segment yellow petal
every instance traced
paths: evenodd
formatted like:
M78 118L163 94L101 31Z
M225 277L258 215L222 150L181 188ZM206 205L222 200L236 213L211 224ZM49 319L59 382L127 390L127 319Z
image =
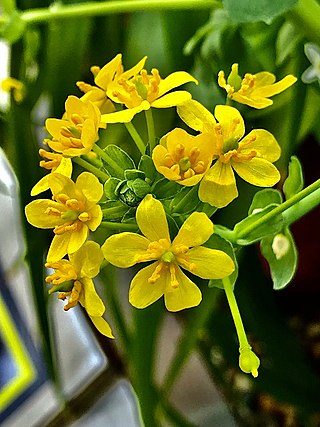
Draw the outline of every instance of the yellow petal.
M48 208L58 209L56 210L62 211L62 206L58 203L48 199L38 199L40 200L35 200L28 204L25 208L25 214L27 219L30 224L38 228L44 228L42 229L52 228L58 225L62 225L65 221L60 216L56 215L49 215L45 213Z
M238 141L242 138L245 132L245 128L244 121L239 111L235 108L229 106L223 105L217 105L214 112L215 116L219 123L222 127L222 133L225 140L231 138Z
M103 193L103 185L101 184L96 176L89 172L82 172L78 177L75 184L77 189L82 192L82 193L89 202L98 203L102 197Z
M185 245L189 247L197 246L201 245L208 240L213 233L214 229L211 221L205 213L201 212L193 212L186 220L183 224L174 240L173 239L172 246Z
M106 123L126 123L131 121L136 114L142 111L147 110L151 107L148 101L144 100L140 105L136 107L115 112L114 113L104 114L101 117L101 122Z
M176 91L172 92L162 96L162 97L157 99L151 103L151 106L155 108L168 108L174 106L176 106L187 101L191 99L191 95L189 92L183 91Z
M230 96L233 100L257 109L262 109L267 107L273 104L273 101L269 99L264 97L252 96L244 96L236 92Z
M144 67L145 63L147 59L147 56L144 56L136 65L121 74L121 79L127 80L128 79L131 77L136 76Z
M71 178L72 172L72 160L69 158L62 157L60 164L57 167L54 171L55 173L59 173L70 178Z
M42 177L34 186L31 191L31 196L35 196L49 189L49 185L48 176L47 174L46 176Z
M54 118L47 118L45 122L45 126L50 135L57 138L58 140L60 137L60 133L61 127L66 126L67 128L70 124L69 121L65 120L58 119Z
M101 317L96 317L90 316L91 319L96 328L98 329L100 333L110 338L114 338L112 331L108 323Z
M67 254L69 241L69 234L65 233L61 235L55 235L51 243L47 256L47 262L50 263L59 261Z
M185 103L181 104L177 106L177 112L180 117L187 125L193 129L202 133L208 133L213 132L216 124L216 121L212 113L207 110L203 105L196 101L191 99Z
M121 67L122 57L121 53L116 55L116 56L101 69L95 78L95 83L106 91L108 87L108 86L113 80L117 70Z
M208 171L200 183L199 190L199 197L201 201L206 202L213 206L220 208L227 206L231 201L235 199L238 195L235 178L230 164L225 164L219 161L217 161Z
M170 281L170 276L166 272L166 270L161 271L161 274L158 280L154 283L149 283L148 280L152 275L159 262L156 262L142 269L136 274L131 283L129 293L129 301L134 307L139 308L144 308L148 306L158 300L164 294L165 290L168 285Z
M167 239L170 243L170 238L167 220L164 208L162 204L159 200L154 199L151 194L148 194L142 201L139 205L136 212L136 220L139 227L143 235L147 237L150 242L157 241L161 239Z
M280 179L280 173L274 165L268 161L260 158L256 157L248 161L242 162L235 162L231 161L234 169L238 174L241 178L253 185L264 187L270 187L276 184Z
M106 239L105 243L101 246L105 259L115 266L122 268L127 268L132 266L137 263L137 257L145 255L149 245L149 240L143 236L139 235L135 233L127 232L122 232L124 233L115 234Z
M168 150L162 145L158 145L153 149L152 154L152 159L154 163L154 165L158 172L168 179L174 181L176 181L180 179L180 174L175 170L168 168L170 167L164 166L165 160L165 156L168 152Z
M164 79L161 79L159 86L159 97L168 92L172 89L182 85L189 82L193 82L197 84L198 84L198 81L188 73L184 71L179 71L171 74Z
M88 225L82 224L78 227L77 231L65 232L64 235L69 235L69 241L68 246L67 253L70 254L76 251L84 244L87 239L89 234L89 230L87 226Z
M77 196L75 190L75 185L73 181L69 178L59 173L52 173L48 175L48 177L49 185L51 190L54 195L61 194L66 194L71 198L77 198Z
M90 316L98 317L102 316L105 311L105 307L103 302L97 293L93 282L91 278L81 278L82 290L80 294L79 302L80 302Z
M279 159L281 153L281 149L275 138L271 133L266 130L262 129L256 129L252 131L247 135L243 138L239 144L238 153L245 154L249 154L253 150L257 152L257 156L266 160L272 163Z
M98 275L103 258L103 254L99 244L93 241L86 241L78 251L69 255L69 259L72 264L76 270L78 277L85 277L92 278Z
M227 254L222 251L208 248L200 246L202 247L198 247L190 249L187 254L190 262L195 264L195 269L190 272L204 279L220 279L230 275L234 271L235 267L233 261ZM188 269L184 265L183 269L184 268Z
M258 73L257 73L253 76L255 76L254 87L254 91L259 88L271 85L276 81L276 79L275 75L269 72L263 71Z
M166 307L169 311L176 312L181 310L199 305L202 299L202 295L200 290L178 267L176 270L176 278L180 285L176 289L171 287L166 289L165 296L165 303Z
M270 97L275 95L278 94L294 84L297 80L297 78L292 75L287 75L281 80L273 84L265 85L261 85L261 87L256 87L258 88L254 90L254 95L257 96L266 97ZM257 84L256 82L255 87Z
M86 223L89 228L91 231L95 231L101 223L102 219L102 211L100 206L98 205L96 205L89 209L89 214L91 217L91 219Z

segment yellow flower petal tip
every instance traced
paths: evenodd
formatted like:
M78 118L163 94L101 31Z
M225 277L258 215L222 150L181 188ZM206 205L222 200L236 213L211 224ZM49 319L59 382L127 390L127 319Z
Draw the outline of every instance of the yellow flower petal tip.
M139 235L135 233L122 233L111 236L106 240L102 247L105 258L112 264L119 267L128 267L138 263L153 261L153 263L141 269L132 280L129 293L129 300L132 305L138 308L145 308L163 296L165 300L165 305L169 311L177 311L198 305L201 300L201 290L181 271L184 269L202 278L208 279L213 278L221 278L231 274L234 269L234 264L230 257L223 252L200 246L207 241L213 232L213 225L209 218L203 213L195 212L190 215L184 223L173 241L170 238L168 225L164 208L161 202L149 194L143 200L137 208L136 221L143 235Z
M261 109L272 105L273 101L269 99L271 97L282 92L294 84L298 80L294 75L287 75L277 83L274 74L265 71L254 74L246 73L243 79L238 75L238 64L232 64L231 71L226 81L223 70L218 73L218 85L226 90L228 98L257 109Z
M239 364L241 370L246 373L251 373L255 379L258 375L258 369L260 365L260 361L249 345L246 346L240 349Z

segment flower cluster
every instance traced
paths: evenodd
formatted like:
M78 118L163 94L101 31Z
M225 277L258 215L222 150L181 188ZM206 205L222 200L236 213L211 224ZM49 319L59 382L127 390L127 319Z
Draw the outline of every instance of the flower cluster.
M33 196L50 190L52 198L34 200L26 206L25 211L28 222L38 228L53 229L53 238L48 251L45 267L51 269L45 281L52 286L48 293L59 292L59 299L66 300L65 311L81 303L99 331L109 337L113 337L110 326L104 319L105 305L96 290L92 279L98 275L101 268L109 263L119 268L128 268L141 263L149 263L137 272L130 284L129 301L134 307L142 309L163 297L167 310L174 312L199 305L202 298L203 279L222 287L226 279L235 281L237 270L235 253L216 243L212 216L217 209L228 206L238 195L235 173L250 184L261 187L272 187L281 179L274 162L280 158L281 150L274 136L265 129L254 129L246 134L244 119L235 107L228 105L216 105L213 114L191 96L188 90L175 90L182 85L192 83L199 84L197 80L185 71L174 72L163 79L155 67L149 73L145 68L146 56L128 70L124 69L120 53L102 68L93 66L94 85L81 81L76 84L83 93L82 97L68 96L65 105L65 112L61 118L47 118L45 127L49 135L39 153L42 158L40 166L49 171L31 190ZM274 75L269 73L247 74L243 80L238 76L238 69L235 63L227 82L220 72L217 83L226 90L229 99L262 109L272 103L268 98L282 91L294 83L295 78L289 75L276 84ZM178 127L168 132L157 141L152 116L152 108L162 109L176 106L178 116L191 129L190 133ZM140 153L138 164L120 147L112 141L112 123L124 123ZM146 114L149 141L144 142L134 126L134 117L142 111ZM244 366L242 353L240 368L257 376L257 356L249 357ZM104 148L99 142L99 131L107 128L111 136ZM247 342L241 343L241 348L251 348ZM85 171L77 173L80 165Z

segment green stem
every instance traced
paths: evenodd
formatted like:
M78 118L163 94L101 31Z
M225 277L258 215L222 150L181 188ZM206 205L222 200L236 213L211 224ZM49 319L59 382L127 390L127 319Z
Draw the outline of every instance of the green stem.
M109 177L107 174L80 157L76 157L72 158L72 161L82 167L88 171L92 173L96 176L103 182L105 182Z
M120 231L129 231L136 232L139 230L138 229L137 225L128 223L122 223L107 221L102 221L100 225L100 227L106 228L111 230Z
M222 279L226 295L230 309L236 329L239 341L239 347L241 348L245 347L249 345L244 328L241 317L238 307L231 284L228 276Z
M141 137L132 123L133 122L127 122L129 123L124 123L125 126L136 145L142 155L145 154L145 145Z
M315 0L299 0L295 7L294 7L287 13L287 17L298 30L298 32L303 34L306 38L320 45L320 26L319 21L320 11L320 7L319 3Z
M168 10L205 9L221 8L221 2L216 0L129 0L117 0L113 1L95 2L67 5L55 4L49 8L31 9L25 12L21 13L21 19L28 24L43 23L60 19L64 19L80 17L100 16L109 14L124 13L140 11ZM0 24L6 24L9 18L8 16L1 16Z
M93 147L93 151L103 160L115 170L118 175L123 176L123 171L121 167L119 167L118 163L111 158L107 153L96 144Z
M152 111L151 108L147 110L146 109L145 113L147 125L149 141L150 151L150 155L152 155L152 152L155 147L156 143L155 136L155 129Z
M298 219L303 215L311 210L315 207L320 203L319 193L320 185L320 179L299 192L283 203L275 208L259 219L255 222L244 228L235 236L236 240L244 238L248 234L258 227L262 225L264 222L268 221L292 207L292 209L286 213L285 217L286 225L289 225L294 222ZM296 205L299 201L299 211L301 214L295 213Z

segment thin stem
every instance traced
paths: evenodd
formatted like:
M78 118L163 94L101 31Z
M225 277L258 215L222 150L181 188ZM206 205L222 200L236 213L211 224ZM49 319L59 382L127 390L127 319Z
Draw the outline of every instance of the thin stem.
M229 278L230 277L226 277L222 279L226 295L234 322L239 341L239 347L242 348L249 345L244 328L239 310Z
M93 151L99 156L100 156L102 160L103 160L115 170L118 175L123 176L123 171L121 167L119 167L118 163L111 158L107 153L96 144L93 147Z
M299 192L283 203L272 210L262 217L255 222L242 229L236 236L236 239L240 239L244 237L255 229L260 226L267 221L268 221L300 202L300 206L303 206L303 210L304 214L308 212L315 207L315 202L317 206L320 202L318 195L320 187L320 179ZM288 216L288 212L286 216L287 225L289 225L299 218L295 213L293 208ZM312 197L313 204L309 207L310 196L307 200L307 196L311 195L311 194L315 192L317 197ZM290 219L290 213L293 216Z
M126 128L136 145L142 155L145 154L145 145L141 137L138 132L134 126L132 122L127 122L129 123L124 123Z
M43 23L59 19L64 19L80 17L100 16L109 14L124 13L139 11L170 10L205 9L222 8L221 1L213 0L131 0L114 0L116 1L95 2L67 5L55 4L49 8L35 9L31 9L21 14L22 19L29 24L39 23ZM1 21L4 23L9 19L5 16Z
M131 231L135 232L139 229L138 228L136 224L125 223L121 223L108 221L102 221L100 225L100 227L106 228L112 230L119 231Z
M153 149L154 149L156 144L155 135L155 130L153 116L151 108L147 110L146 109L145 113L147 125L149 141L150 151L150 156L152 153Z
M75 157L71 159L73 160L72 161L82 167L88 171L92 173L96 176L103 182L105 182L109 177L107 174L96 167L92 165L92 164L80 157Z

